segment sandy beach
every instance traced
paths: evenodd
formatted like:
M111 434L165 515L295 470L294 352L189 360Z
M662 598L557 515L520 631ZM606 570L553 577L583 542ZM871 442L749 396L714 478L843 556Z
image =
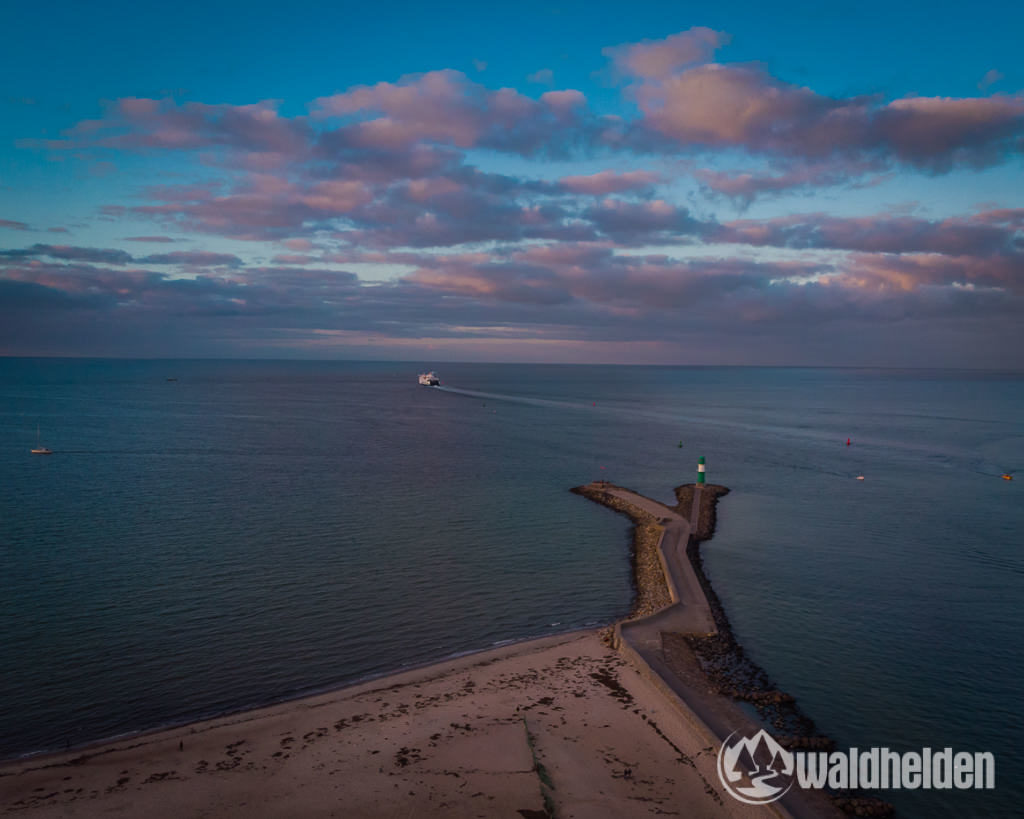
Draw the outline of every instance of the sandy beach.
M588 631L511 645L302 700L93 747L85 751L27 759L0 767L0 807L5 815L40 817L142 816L151 817L436 817L543 817L550 810L560 817L679 815L691 817L777 815L773 809L745 807L722 792L715 773L716 745L594 632Z
M719 602L686 549L714 532L714 502L727 488L679 486L677 507L668 507L605 481L572 490L630 517L635 523L632 556L637 593L631 618L599 631L584 631L517 643L273 706L72 751L0 764L0 809L5 815L87 817L105 814L156 817L275 817L284 815L354 817L637 817L655 815L699 817L764 816L821 817L839 814L823 794L792 792L776 803L756 808L737 801L722 788L715 767L721 740L738 729L752 736L760 726L737 702L779 705L780 714L762 712L764 719L799 716L790 699L766 685L758 668L748 674ZM691 537L691 520L699 520L696 539ZM851 806L876 810L860 800Z

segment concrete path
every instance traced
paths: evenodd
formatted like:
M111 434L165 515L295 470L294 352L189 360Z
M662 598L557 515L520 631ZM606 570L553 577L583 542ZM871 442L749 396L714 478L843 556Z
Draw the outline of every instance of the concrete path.
M686 553L691 527L690 523L671 508L631 491L607 486L597 486L600 490L629 503L657 518L665 530L659 547L671 594L676 602L653 615L620 623L618 627L624 649L628 647L652 673L651 680L661 685L664 694L677 697L695 727L716 745L737 729L752 737L760 726L734 702L710 688L698 660L689 649L676 647L671 659L665 655L662 633L707 634L717 631L706 597ZM779 801L765 806L766 812L787 819L840 819L843 815L822 793L793 789ZM698 485L694 493L691 520L697 526L702 490Z
M689 522L675 511L664 505L631 491L617 488L610 488L604 491L629 503L658 518L665 530L659 548L668 576L670 594L676 602L653 615L622 624L622 632L638 650L640 644L661 650L661 631L706 634L716 631L713 617L705 595L686 553L686 549L691 530ZM700 493L695 493L695 505Z

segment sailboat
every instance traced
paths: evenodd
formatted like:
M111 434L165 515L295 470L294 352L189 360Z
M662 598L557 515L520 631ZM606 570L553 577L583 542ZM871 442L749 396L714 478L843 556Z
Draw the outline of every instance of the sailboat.
M41 445L40 440L40 429L37 424L37 447L30 450L32 454L43 455L51 455L52 451L48 448Z

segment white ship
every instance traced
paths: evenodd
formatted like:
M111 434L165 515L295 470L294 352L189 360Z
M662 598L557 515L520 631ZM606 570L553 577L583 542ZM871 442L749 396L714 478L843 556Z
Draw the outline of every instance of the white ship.
M418 381L420 385L429 386L435 386L440 385L440 380L433 371L427 373L423 373L418 376Z

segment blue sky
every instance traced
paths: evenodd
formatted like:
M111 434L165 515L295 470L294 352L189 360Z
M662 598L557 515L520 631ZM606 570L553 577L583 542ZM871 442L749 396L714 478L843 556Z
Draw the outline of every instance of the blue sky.
M134 3L11 7L0 81L0 355L166 355L927 366L1024 367L1021 321L1024 258L1024 67L1016 40L1024 12L1008 4L858 4L845 9L807 5L532 3L505 5L185 3L157 6Z

